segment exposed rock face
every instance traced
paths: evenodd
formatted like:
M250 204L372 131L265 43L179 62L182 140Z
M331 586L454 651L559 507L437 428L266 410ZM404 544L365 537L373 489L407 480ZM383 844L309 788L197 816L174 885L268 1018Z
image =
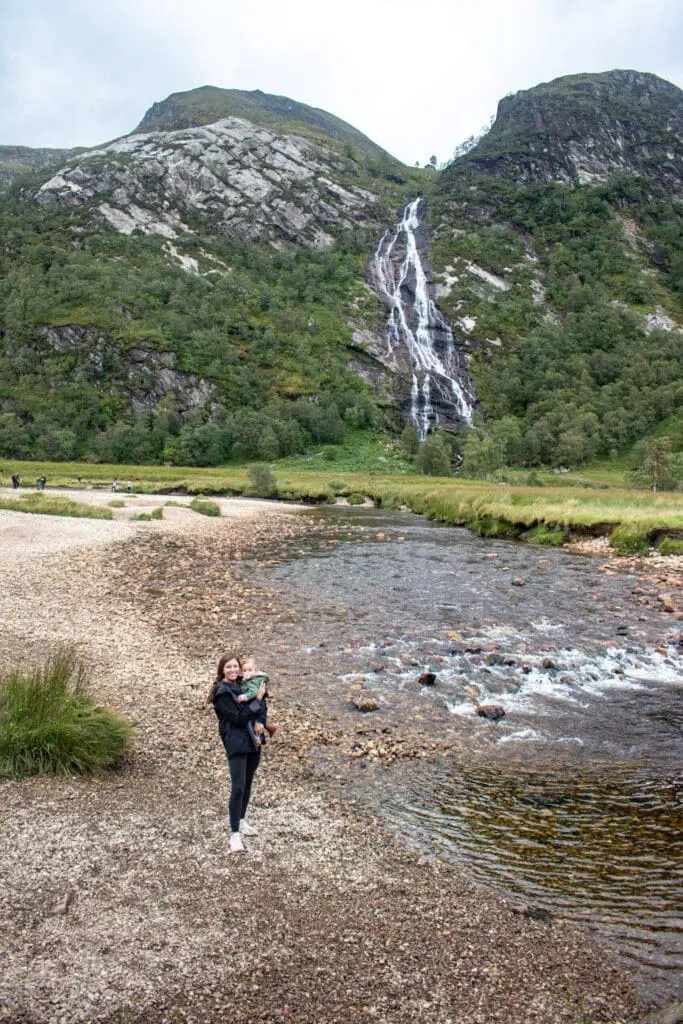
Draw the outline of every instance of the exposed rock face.
M455 174L472 167L479 173L512 179L517 183L541 183L555 181L571 185L603 182L622 172L637 173L656 181L673 194L683 194L683 90L653 75L631 71L613 71L603 74L570 76L517 93L500 101L495 122L490 131L470 153L456 162L450 170Z
M337 154L304 138L260 127L242 119L229 117L210 125L172 131L130 135L71 161L39 189L37 201L76 205L92 202L105 220L121 233L130 234L135 230L175 238L185 228L187 219L199 215L215 230L248 241L266 240L325 248L333 244L335 235L365 225L374 226L377 197L365 189L338 182L345 163Z
M164 397L171 396L180 414L209 404L216 393L215 387L197 376L177 369L177 361L174 353L135 349L123 351L104 330L96 328L87 328L74 325L57 326L46 327L43 334L43 348L59 353L72 352L78 356L81 375L97 380L107 378L112 388L127 396L133 413L154 408Z

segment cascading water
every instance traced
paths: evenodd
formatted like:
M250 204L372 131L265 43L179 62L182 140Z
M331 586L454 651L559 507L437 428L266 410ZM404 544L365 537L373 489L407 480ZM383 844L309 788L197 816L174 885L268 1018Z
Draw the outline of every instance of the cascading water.
M423 197L417 197L405 207L401 221L396 227L385 232L374 255L372 270L377 289L386 301L390 311L387 335L388 355L397 368L401 369L401 358L407 354L412 372L410 419L415 426L421 440L442 421L470 423L475 399L471 382L460 350L456 348L450 326L430 297L428 283L416 240L416 232L420 225L420 207L424 205Z

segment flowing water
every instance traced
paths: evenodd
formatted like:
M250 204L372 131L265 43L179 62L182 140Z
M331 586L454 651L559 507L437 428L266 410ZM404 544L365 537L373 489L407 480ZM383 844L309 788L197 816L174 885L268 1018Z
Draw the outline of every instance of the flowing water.
M300 614L288 643L300 646L308 673L320 681L329 677L331 699L338 700L355 681L372 688L385 708L398 707L405 716L439 711L443 736L453 729L464 742L463 752L385 772L380 788L359 763L355 787L420 847L460 863L482 883L521 903L529 913L578 922L617 949L639 973L645 994L659 1000L675 994L681 966L683 863L681 648L675 623L657 608L634 605L634 577L599 572L599 560L518 543L482 541L463 530L436 526L407 513L334 508L314 513L325 527L293 552L280 552L262 572L269 585L295 604ZM477 704L500 704L507 714L496 723L475 714ZM427 668L436 674L435 687L420 688L416 677ZM382 711L361 720L380 722Z
M387 336L388 354L399 368L401 357L407 355L412 371L410 418L421 440L439 424L439 408L457 421L471 423L474 395L462 354L455 345L450 326L430 297L428 283L416 237L425 200L419 196L405 207L401 220L396 227L385 232L375 253L372 265L372 276L376 287L389 309Z

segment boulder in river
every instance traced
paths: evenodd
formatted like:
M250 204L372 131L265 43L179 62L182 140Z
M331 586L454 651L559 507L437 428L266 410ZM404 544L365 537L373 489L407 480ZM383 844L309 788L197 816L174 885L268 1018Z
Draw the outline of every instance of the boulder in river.
M503 718L506 713L502 706L495 704L486 704L484 705L479 705L476 709L476 713L480 716L493 721L497 721Z
M418 678L418 683L422 686L431 686L435 685L436 681L436 674L432 672L423 672Z
M355 709L363 713L367 713L379 710L379 703L375 697L367 693L354 693L351 697L350 702Z

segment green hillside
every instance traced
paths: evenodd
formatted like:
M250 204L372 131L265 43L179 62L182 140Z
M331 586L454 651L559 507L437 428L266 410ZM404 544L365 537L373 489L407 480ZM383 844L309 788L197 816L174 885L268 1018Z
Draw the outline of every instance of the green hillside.
M489 137L442 173L430 213L435 235L433 262L435 271L455 281L439 303L454 323L466 315L471 321L470 363L485 425L479 435L491 461L574 466L597 457L621 454L683 405L683 277L683 206L671 170L683 165L682 142L670 126L683 122L683 92L653 77L619 72L560 80L505 100ZM671 168L643 158L666 136ZM561 184L558 168L575 169L566 154L572 155L587 180ZM611 161L620 139L621 150L632 154L628 163L615 170ZM486 459L486 455L472 438L470 455ZM653 79L653 102L643 103ZM602 130L607 119L612 127L609 141ZM481 269L494 277L490 284L480 275Z

